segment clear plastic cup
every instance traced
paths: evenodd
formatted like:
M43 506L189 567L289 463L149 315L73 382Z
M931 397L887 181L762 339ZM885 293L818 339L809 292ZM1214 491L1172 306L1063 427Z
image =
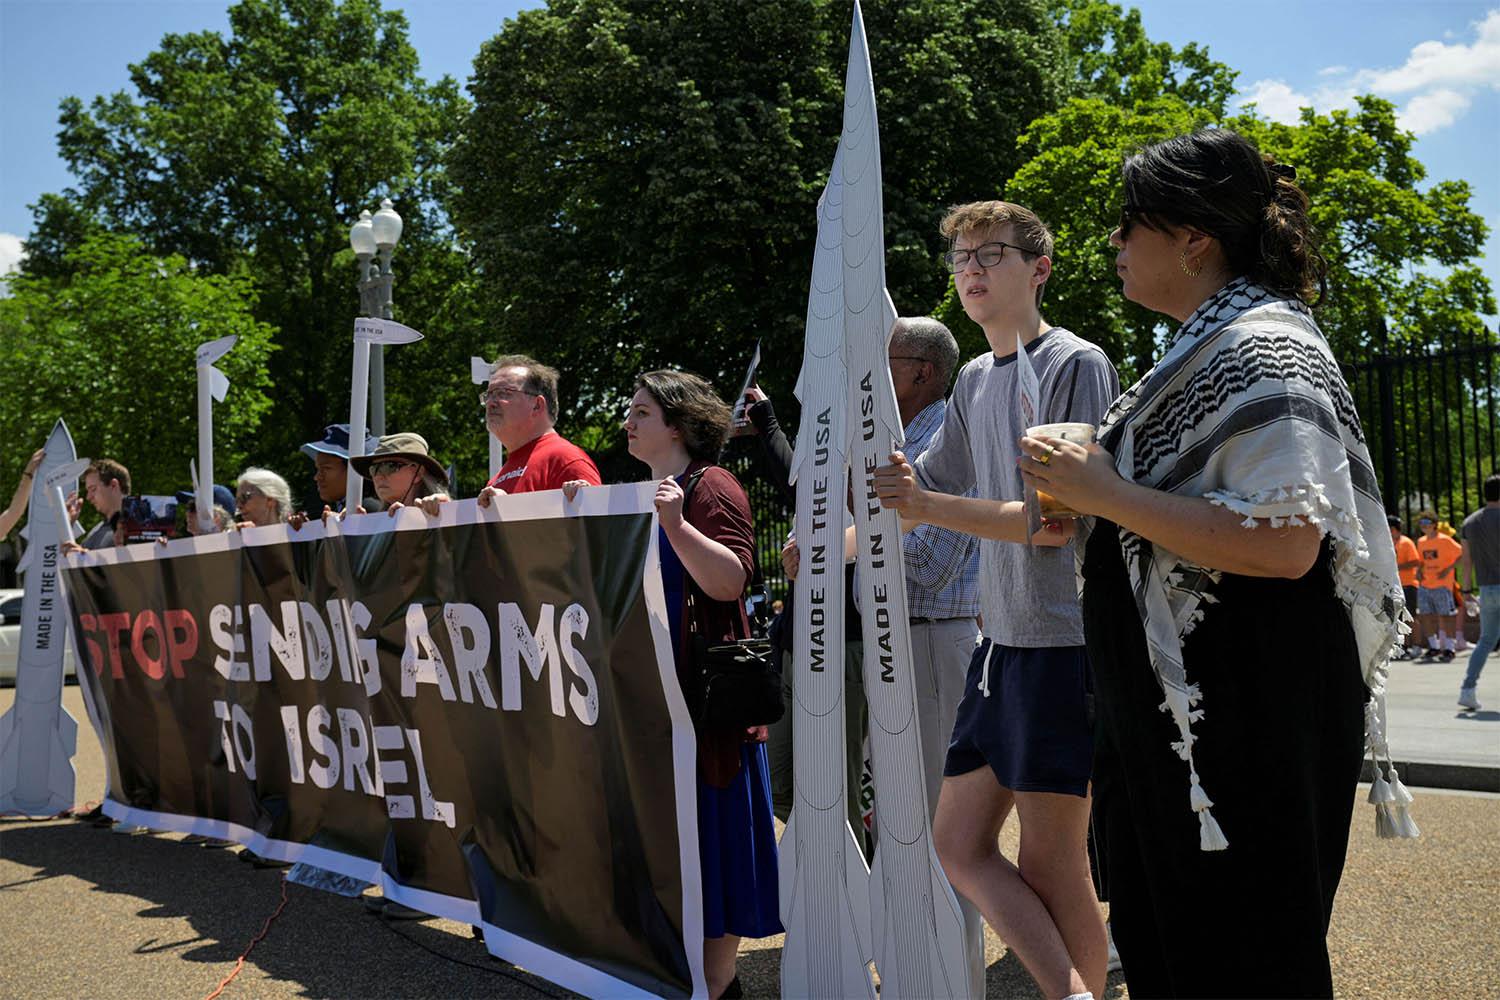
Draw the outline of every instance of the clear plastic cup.
M1026 429L1026 435L1033 438L1051 438L1086 446L1094 442L1096 433L1095 425L1082 422L1063 422L1032 426ZM1037 491L1040 512L1043 517L1050 519L1079 516L1078 512L1074 511L1040 489Z

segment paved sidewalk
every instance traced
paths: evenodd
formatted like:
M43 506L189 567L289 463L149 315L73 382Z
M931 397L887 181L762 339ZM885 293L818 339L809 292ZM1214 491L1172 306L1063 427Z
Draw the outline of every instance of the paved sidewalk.
M1403 779L1422 784L1500 792L1500 653L1491 653L1477 688L1482 711L1470 712L1457 708L1456 697L1467 667L1469 652L1460 653L1451 663L1402 661L1391 663L1387 697L1389 741L1395 761L1423 765L1412 770L1412 779L1403 770Z
M69 821L0 820L0 997L191 997L209 994L279 904L280 874L238 864L233 851L182 846L177 835L117 835ZM1348 860L1328 938L1337 995L1342 998L1407 998L1500 996L1500 968L1493 945L1500 937L1500 796L1418 790L1414 814L1424 833L1419 841L1378 841L1363 787L1357 796ZM288 904L224 997L559 997L564 992L509 965L491 961L464 925L439 920L394 926L367 915L356 901L299 886L288 886ZM1396 664L1396 701L1437 732L1451 722L1462 737L1454 749L1487 761L1500 725L1491 714L1461 725L1450 717L1447 675L1457 668ZM778 996L781 937L743 942L739 966L746 997ZM987 996L1012 998L1041 997L1013 954L986 929ZM78 798L97 798L103 786L103 762L75 686L67 687L63 702L79 721ZM1013 858L1017 848L1016 824L1007 824L1001 848ZM1488 697L1500 707L1500 664L1493 664ZM1104 995L1112 1000L1128 996L1121 976L1115 974ZM0 712L14 702L14 689L0 689Z

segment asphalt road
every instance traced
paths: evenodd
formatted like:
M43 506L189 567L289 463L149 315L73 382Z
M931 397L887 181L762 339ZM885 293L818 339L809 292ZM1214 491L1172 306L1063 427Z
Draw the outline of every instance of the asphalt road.
M281 873L238 863L235 852L182 845L177 835L120 835L69 821L0 820L0 997L203 997L211 993L281 903ZM1370 808L1360 803L1330 938L1337 993L1347 997L1500 996L1500 796L1422 791L1413 811L1425 834L1418 842L1376 841ZM389 924L366 914L358 901L287 884L286 904L224 997L562 997L564 991L489 957L465 926L445 921ZM777 996L780 938L745 942L739 970L747 996ZM987 994L1000 997L1039 997L1028 976L993 934L987 934ZM96 799L103 786L102 760L74 686L63 698L80 725L79 800ZM1127 996L1121 977L1114 975L1107 996ZM1014 857L1016 831L1009 829L1001 844ZM10 707L14 689L0 690L0 712Z

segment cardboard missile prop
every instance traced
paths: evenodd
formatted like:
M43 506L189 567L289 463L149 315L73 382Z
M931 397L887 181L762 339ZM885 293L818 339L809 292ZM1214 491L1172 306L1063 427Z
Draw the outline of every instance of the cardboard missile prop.
M212 402L224 402L230 385L227 376L213 365L236 345L237 336L231 335L201 345L197 348L196 362L198 418L198 456L194 479L197 531L203 535L213 531L213 486L214 480ZM201 479L196 473L197 469L202 471Z
M498 473L503 463L502 446L496 437L488 431L486 416L486 432L489 443L489 480L493 480ZM480 357L471 357L471 379L476 384L487 386L494 372L494 365Z
M60 543L73 538L62 487L70 482L72 489L89 460L76 460L73 442L64 422L59 420L48 437L43 461L34 480L30 500L30 544L24 571L24 594L18 647L15 703L0 720L0 813L15 812L30 815L54 815L74 804L75 772L71 759L76 751L77 723L61 704L64 655L69 632L67 604L61 577Z
M349 431L349 459L364 455L370 378L370 348L372 344L386 345L412 343L423 339L423 335L417 331L391 320L363 317L354 320L353 361ZM363 487L363 478L351 466L348 476L345 506L346 511L353 513L359 505Z
M856 1L851 34L840 157L842 184L844 339L851 413L849 431L864 651L864 676L875 791L875 851L870 880L871 929L883 998L968 996L969 982L963 942L963 916L933 847L922 763L906 601L902 539L898 513L882 506L872 487L872 474L905 439L889 368L888 344L897 315L884 285L883 207L878 122L868 51L860 7Z
M845 638L844 530L848 520L846 497L848 399L844 346L843 259L839 165L837 153L831 178L818 205L818 230L808 302L803 362L795 391L803 412L791 468L796 490L795 532L801 554L795 608L793 676L794 801L779 849L781 917L786 931L781 970L781 994L788 998L875 997L868 964L872 957L869 920L868 869L848 822L845 752L847 734L845 724L843 651Z

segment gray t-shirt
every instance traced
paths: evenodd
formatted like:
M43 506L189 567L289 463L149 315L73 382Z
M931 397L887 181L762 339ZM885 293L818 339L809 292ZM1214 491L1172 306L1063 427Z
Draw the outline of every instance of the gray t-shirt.
M974 487L979 498L995 500L1022 500L1022 485L1016 461L1024 428L1017 400L1015 355L999 358L988 352L964 365L957 377L944 424L915 465L917 479L924 488L959 496ZM979 587L984 636L1001 645L1032 648L1082 645L1084 640L1076 588L1073 547L1028 549L1026 545L980 539ZM1097 424L1120 391L1116 369L1100 348L1059 327L1052 327L1026 348L1040 385L1038 423L1083 422Z
M1500 585L1500 508L1485 507L1469 515L1463 523L1461 533L1474 568L1477 585L1482 586Z

